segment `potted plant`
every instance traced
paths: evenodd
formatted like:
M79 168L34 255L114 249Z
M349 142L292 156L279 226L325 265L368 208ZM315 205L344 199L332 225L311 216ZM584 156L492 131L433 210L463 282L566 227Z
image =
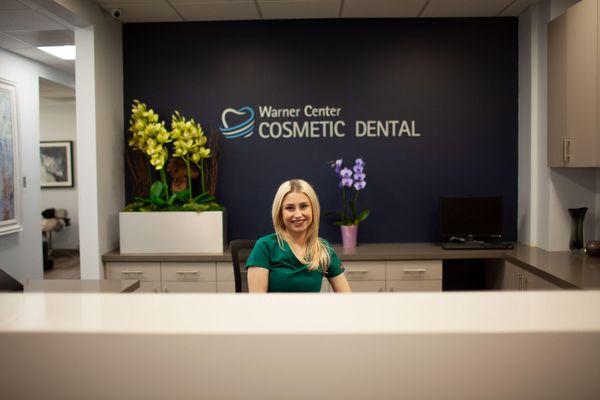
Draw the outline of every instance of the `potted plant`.
M342 194L342 211L330 213L340 218L334 224L340 226L343 246L345 248L356 248L358 231L358 224L366 219L370 213L370 209L359 210L358 203L359 194L366 186L366 175L364 171L365 164L362 158L357 158L352 169L344 167L342 158L331 163L339 180L339 184Z
M224 209L206 189L204 160L212 156L210 149L206 146L207 139L200 124L192 119L188 120L177 111L171 117L171 129L167 130L164 121L159 121L159 116L142 102L135 100L132 106L129 131L131 135L128 143L130 147L146 156L150 167L159 173L160 179L152 183L146 196L137 196L120 214L120 252L124 254L139 253L222 253L225 245L224 230ZM194 196L192 179L200 175L200 193ZM170 191L165 169L169 169L174 177Z

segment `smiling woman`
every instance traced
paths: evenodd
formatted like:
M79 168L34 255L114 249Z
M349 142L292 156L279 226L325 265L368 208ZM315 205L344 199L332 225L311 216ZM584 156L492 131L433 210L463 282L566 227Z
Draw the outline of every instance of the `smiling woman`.
M335 292L351 292L344 273L344 267L329 243L318 237L320 207L315 191L306 181L294 179L281 184L274 198L272 209L272 217L275 233L263 237L258 240L246 262L248 270L248 287L250 292L320 292L323 278L326 277Z

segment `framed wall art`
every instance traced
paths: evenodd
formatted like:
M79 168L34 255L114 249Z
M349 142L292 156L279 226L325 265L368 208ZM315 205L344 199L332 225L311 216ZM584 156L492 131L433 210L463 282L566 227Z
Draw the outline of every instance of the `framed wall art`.
M22 230L21 220L20 199L19 143L17 120L16 86L13 82L0 78L0 235L8 234Z
M73 173L72 150L72 141L42 141L40 144L40 157L41 173L40 180L42 188L62 188L74 186Z

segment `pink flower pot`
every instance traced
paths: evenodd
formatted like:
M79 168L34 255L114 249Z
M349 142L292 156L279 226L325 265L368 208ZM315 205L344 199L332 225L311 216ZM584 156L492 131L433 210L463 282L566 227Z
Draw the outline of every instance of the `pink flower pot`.
M351 225L347 226L341 226L341 234L342 238L343 248L355 248L357 244L357 240L358 226L356 225Z

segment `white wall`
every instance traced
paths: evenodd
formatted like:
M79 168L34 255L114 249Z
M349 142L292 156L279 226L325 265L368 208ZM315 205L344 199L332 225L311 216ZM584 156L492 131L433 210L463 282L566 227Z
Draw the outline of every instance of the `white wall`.
M530 8L519 17L519 213L518 229L520 242L552 251L567 251L571 232L571 221L567 208L589 207L588 214L585 221L584 232L584 240L592 239L596 229L600 229L595 222L600 208L596 207L597 197L596 180L600 181L595 169L547 168L547 23L564 12L570 6L578 0L546 0Z
M42 99L40 103L40 141L63 141L67 140L73 142L73 158L74 172L78 166L76 154L77 145L76 140L76 114L75 101L61 101ZM75 171L74 181L74 188L45 188L41 190L41 205L40 212L48 208L59 208L67 210L71 225L53 234L53 249L78 249L79 245L78 191L79 181Z
M80 248L81 273L82 279L98 279L103 277L101 255L118 247L118 214L125 204L123 152L124 146L122 47L121 23L115 20L97 4L91 1L65 0L58 0L57 3L89 24L75 28L75 43L77 47L76 74L77 94L76 98L77 116L77 155L79 162L79 192Z
M21 175L27 178L27 187L22 189L21 206L23 231L7 235L0 236L0 267L23 283L27 279L39 279L43 278L42 254L41 245L42 241L41 232L40 197L39 128L39 81L40 77L60 83L70 87L74 87L74 78L66 73L7 51L0 48L0 77L16 83L16 90L18 113L18 125L20 140L20 167Z

